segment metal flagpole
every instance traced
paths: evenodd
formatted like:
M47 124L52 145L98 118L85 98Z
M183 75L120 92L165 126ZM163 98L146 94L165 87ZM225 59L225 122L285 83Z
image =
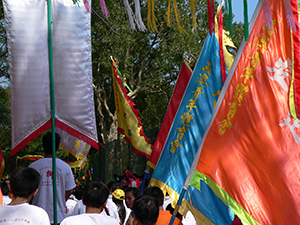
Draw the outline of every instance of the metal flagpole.
M52 135L52 160L53 192L53 208L54 216L53 221L54 219L54 225L57 225L57 198L56 177L56 154L55 133L55 104L54 89L53 68L53 62L52 41L52 28L51 7L51 0L47 0L48 23L48 46L49 66L50 86L50 91L51 111Z

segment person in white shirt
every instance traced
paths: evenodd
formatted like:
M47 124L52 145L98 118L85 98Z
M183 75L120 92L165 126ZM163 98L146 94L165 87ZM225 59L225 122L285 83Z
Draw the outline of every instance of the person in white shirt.
M50 225L50 221L48 215L45 210L39 207L32 205L28 205L34 195L37 193L37 189L40 181L40 177L39 173L35 170L31 168L20 167L13 172L11 176L10 187L10 191L12 195L12 201L7 205L0 205L0 224L6 225L10 224L19 225L27 224L42 225Z
M3 196L3 201L4 205L6 205L10 203L12 199L8 196L10 196L9 187L7 184L8 183L3 182L2 184L1 182L1 189Z
M103 183L99 181L92 181L85 186L82 200L86 207L86 213L74 216L67 217L62 221L61 225L83 225L81 224L90 225L94 225L98 224L107 225L119 225L117 220L106 215L107 214L102 213L105 207L109 193L108 187Z
M41 207L46 210L49 216L51 224L55 223L54 222L53 199L53 187L52 164L52 133L50 132L43 136L42 142L45 154L45 158L39 159L28 166L37 170L41 176L41 180L38 189L39 191L33 199L32 204ZM72 192L72 189L76 187L72 171L69 165L60 159L56 159L56 170L57 204L57 223L60 223L66 216L66 202ZM55 134L56 146L56 151L58 150L60 141L60 136L57 134Z

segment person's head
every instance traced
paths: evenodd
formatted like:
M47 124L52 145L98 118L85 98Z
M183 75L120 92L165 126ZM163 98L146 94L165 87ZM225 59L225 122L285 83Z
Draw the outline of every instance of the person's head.
M52 154L52 134L53 133L49 132L43 136L42 141L44 152L47 154ZM60 141L61 139L59 135L60 134L55 133L55 150L57 151L59 148Z
M149 187L144 190L143 194L149 196L153 198L158 202L159 206L162 206L164 201L164 195L161 189L158 187L152 186L154 187Z
M126 211L123 201L125 198L125 192L121 189L116 189L112 194L112 198L113 202L117 205L119 217L122 224L123 224L124 221L126 216Z
M40 175L35 169L31 168L23 167L18 167L12 174L10 180L10 190L14 197L18 197L27 198L31 195L33 197L37 190L40 182Z
M123 185L119 182L114 182L111 186L111 190L112 194L116 189L123 189Z
M149 196L141 195L136 198L133 204L133 208L132 209L135 217L139 222L142 225L153 225L156 223L159 213L159 206L156 200L153 198Z
M83 195L82 199L84 204L88 207L100 208L101 207L105 204L108 198L109 194L109 190L107 186L103 183L99 181L91 181L85 186L83 191Z
M9 196L9 185L8 187L7 183L3 182L2 184L1 182L1 191L4 196Z
M132 209L133 203L136 197L137 199L139 190L138 188L130 187L126 189L125 194L125 202L128 208Z
M77 200L81 200L82 199L83 191L83 187L81 186L76 186L73 191L72 193L75 197Z

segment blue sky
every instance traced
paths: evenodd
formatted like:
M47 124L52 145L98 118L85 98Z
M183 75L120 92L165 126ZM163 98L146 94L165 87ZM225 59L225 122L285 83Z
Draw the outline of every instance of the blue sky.
M232 0L232 11L235 16L232 21L243 22L244 18L243 11L243 0ZM252 15L254 11L259 0L248 0L248 21L250 22ZM220 0L217 0L217 2L220 2Z

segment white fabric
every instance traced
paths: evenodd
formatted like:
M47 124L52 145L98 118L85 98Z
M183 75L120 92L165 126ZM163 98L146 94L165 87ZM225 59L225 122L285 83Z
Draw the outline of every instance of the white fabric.
M23 203L25 204L13 205L0 205L0 224L6 225L10 224L19 225L29 224L34 225L49 225L50 223L48 215L42 208L32 205L27 204L29 203Z
M4 205L5 205L9 204L12 200L9 196L3 196L3 201Z
M110 217L114 218L115 219L119 222L120 222L119 216L118 214L118 210L116 204L110 199L108 199L107 202L106 207L109 213ZM79 200L75 206L73 213L73 215L75 215L84 214L86 211L86 207L83 203L82 200ZM104 209L100 214L102 214L107 215Z
M197 225L196 221L193 215L189 210L186 214L186 216L182 218L182 221L183 225Z
M75 215L84 214L86 212L86 208L82 201L83 200L79 200L76 204L74 208L73 213L72 215L75 216Z
M9 63L11 91L12 123L12 148L18 148L27 137L37 130L49 128L51 115L50 106L50 99L48 43L47 1L27 0L2 0L5 14L5 26L7 33L7 41L9 57ZM55 116L63 130L74 129L73 135L85 141L98 142L96 126L92 81L91 36L91 16L84 7L84 1L79 1L74 5L72 0L51 0L52 22L53 68L55 96ZM37 132L32 136L38 136Z
M41 180L39 185L37 194L34 197L32 203L45 209L49 216L51 223L53 223L53 196L52 165L52 158L42 158L32 163L29 167L33 168L37 170L41 176ZM57 191L57 222L59 223L65 218L66 214L65 195L65 191L71 190L76 186L70 166L66 163L59 159L56 159L56 169Z
M170 203L171 205L171 200L170 196L166 196L163 204L163 209L166 210L166 208Z
M76 204L77 204L77 201L70 199L69 198L66 202L66 216L72 216L73 214L74 209Z
M62 221L61 225L99 225L97 224L106 225L119 225L118 221L115 219L101 213L100 214L92 213L84 213L86 214L75 215L77 216L72 216L68 217Z

